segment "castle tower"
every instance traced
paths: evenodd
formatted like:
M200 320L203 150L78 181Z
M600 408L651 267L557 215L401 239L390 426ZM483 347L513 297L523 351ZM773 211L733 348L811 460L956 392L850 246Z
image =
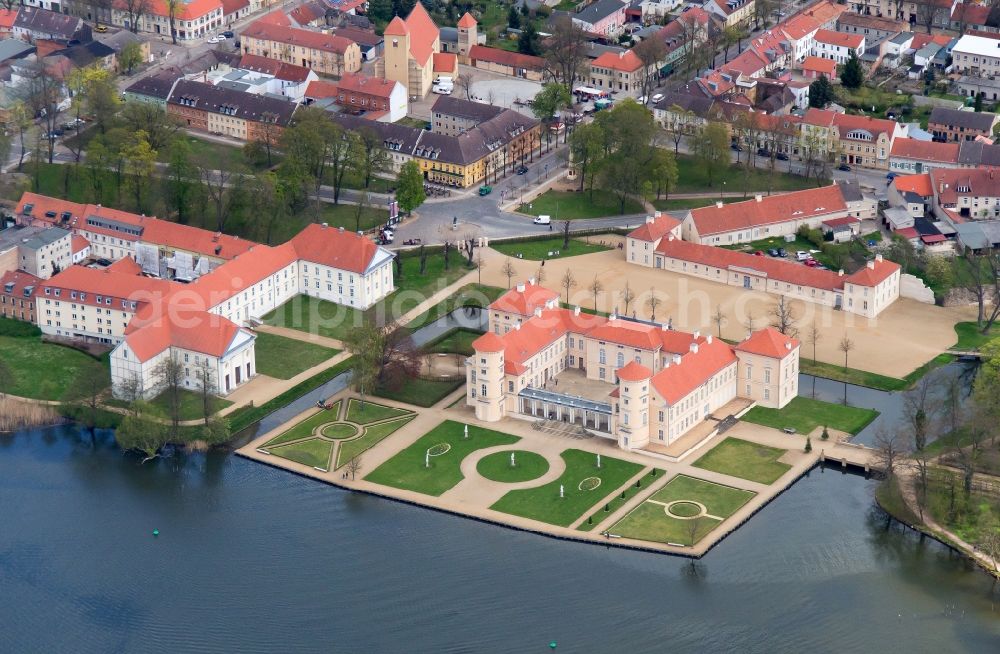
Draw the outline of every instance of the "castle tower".
M466 65L471 65L470 51L472 46L478 44L478 23L470 13L466 12L462 17L457 24L458 32L458 51L457 55L459 63Z
M504 375L504 344L501 338L491 332L487 332L472 343L475 354L467 360L467 404L474 407L477 419L489 422L499 421L505 414L503 389Z
M651 370L635 361L632 361L616 371L619 397L615 433L620 448L630 450L645 447L649 442L649 405Z
M396 16L390 21L384 32L384 79L399 82L412 95L409 80L410 40L409 31L405 23L400 17Z

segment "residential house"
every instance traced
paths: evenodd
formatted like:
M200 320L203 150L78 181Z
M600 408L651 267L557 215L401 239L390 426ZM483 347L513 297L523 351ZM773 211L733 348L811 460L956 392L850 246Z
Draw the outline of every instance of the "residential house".
M281 133L290 123L297 104L287 100L241 92L202 82L186 80L177 80L167 101L167 113L178 117L188 128L232 137L245 141L269 141L276 143Z
M803 76L809 79L817 79L824 76L833 81L838 80L837 73L837 63L832 59L815 56L809 56L803 61L801 66Z
M701 6L703 9L718 16L724 21L725 27L746 27L753 21L755 0L710 0Z
M141 31L171 37L171 11L173 11L173 29L178 40L192 40L204 38L222 29L224 22L224 10L221 0L192 0L174 5L167 0L148 0L145 6L146 10L136 15L134 4L132 13L128 11L129 6L125 0L113 0L111 7L111 24L130 30ZM134 19L137 25L131 24Z
M865 36L858 34L852 34L819 29L814 36L814 45L812 55L822 58L831 60L839 64L846 64L852 52L859 57L864 53L865 45Z
M14 38L13 27L17 16L18 10L13 8L8 9L0 9L0 39Z
M244 82L260 81L264 83L253 84L247 89L250 93L268 93L287 97L295 102L301 102L310 83L318 80L318 75L308 68L257 55L245 54L241 59L237 69L225 77L231 81ZM231 74L236 72L238 76Z
M605 53L590 63L590 73L589 84L594 88L619 93L634 97L641 95L646 68L640 59L631 49L617 54Z
M361 66L361 51L357 44L342 37L274 23L266 18L255 21L245 28L241 35L241 46L244 54L251 54L270 58L311 69L319 74L339 77L344 74L358 72Z
M333 96L336 104L349 110L363 112L365 117L371 120L395 122L405 117L408 111L408 97L405 88L399 82L358 74L346 74L337 82L318 81L312 83L306 93L307 97L315 99L321 95L321 87L328 85L333 86Z
M226 27L232 29L236 22L248 17L254 11L260 9L260 2L255 0L252 4L250 0L221 0L223 11L223 22ZM256 9L253 6L258 5Z
M1000 218L1000 172L993 169L947 169L939 168L930 171L931 187L934 194L934 211L937 216L951 218L955 223L970 219L983 220Z
M924 173L934 168L942 167L951 168L959 167L959 144L917 140L910 138L897 138L893 143L890 153L889 171L905 174L915 174Z
M578 6L576 12L570 12L569 15L574 23L583 30L592 34L615 38L622 35L626 21L626 9L629 5L628 0L597 0L585 6Z
M961 95L973 98L982 93L984 101L995 102L1000 101L1000 77L992 76L982 77L978 75L962 75L955 81L955 85Z
M887 195L889 206L905 210L906 218L902 220L887 216L888 222L888 227L894 231L914 226L914 219L924 217L931 207L934 195L931 177L929 173L919 173L921 174L901 175L891 180L887 188Z
M80 18L35 7L22 6L19 10L13 24L13 34L17 37L32 43L46 41L65 46L88 42L92 40L92 34L91 27Z
M168 99L176 81L184 77L183 71L173 66L168 66L159 69L151 74L141 78L124 89L123 99L127 101L155 103L166 109Z
M997 76L1000 72L1000 40L976 35L964 34L952 49L953 71L979 77Z
M95 42L96 41L112 49L115 54L115 72L121 72L118 67L118 60L122 50L127 44L134 43L138 45L142 62L149 62L151 54L149 41L128 30L118 30L112 33L96 34Z
M939 107L933 107L928 122L928 129L933 135L935 140L943 142L972 141L981 138L992 140L994 136L994 129L1000 120L1000 116L987 112L979 112Z
M452 136L458 136L469 131L479 125L495 118L504 111L502 107L465 100L454 96L440 95L431 107L431 131Z
M359 48L364 61L372 61L383 54L384 38L376 33L372 30L367 30L354 27L340 27L329 30L330 33L339 37L344 38L357 44Z
M543 58L480 45L474 45L470 48L469 57L471 66L482 70L514 77L518 77L534 81L543 81L546 75L547 65L546 60Z
M827 144L827 152L838 155L838 160L842 163L880 169L888 169L892 144L897 137L906 135L905 127L894 121L863 116L845 114L811 108L804 115L802 131L804 142L811 137L820 143L826 138Z
M908 24L903 22L884 17L855 13L847 10L838 16L836 29L840 32L864 36L867 47L872 47L892 38L908 29Z
M34 293L43 280L23 271L13 270L4 273L0 278L0 317L28 322L35 323L35 304Z
M670 235L677 239L681 238L681 221L668 214L656 211L653 216L647 216L643 225L628 233L626 237L625 252L626 261L652 267L654 251L662 239Z

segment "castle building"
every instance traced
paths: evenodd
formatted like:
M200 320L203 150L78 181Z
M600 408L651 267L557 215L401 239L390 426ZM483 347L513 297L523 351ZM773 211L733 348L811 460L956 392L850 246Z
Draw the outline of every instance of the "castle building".
M678 332L663 325L617 317L604 318L558 307L558 295L529 282L509 291L489 306L489 331L473 342L474 355L466 359L467 405L474 408L477 419L493 423L507 417L573 423L597 436L615 440L620 449L638 450L669 446L703 424L727 418L735 400L742 408L754 404L774 408L784 407L798 392L799 342L769 327L753 333L735 347L708 334Z

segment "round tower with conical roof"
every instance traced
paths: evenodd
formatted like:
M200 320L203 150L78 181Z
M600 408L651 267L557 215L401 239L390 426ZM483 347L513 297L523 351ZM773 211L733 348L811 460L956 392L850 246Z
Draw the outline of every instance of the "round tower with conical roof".
M472 343L474 354L467 361L467 404L474 407L477 419L490 422L500 420L505 414L505 400L503 392L504 372L504 352L505 346L502 338L491 332L487 332Z

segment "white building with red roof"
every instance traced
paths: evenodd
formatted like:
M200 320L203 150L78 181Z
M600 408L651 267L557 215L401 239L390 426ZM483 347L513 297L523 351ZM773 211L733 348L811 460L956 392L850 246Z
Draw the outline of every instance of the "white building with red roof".
M366 118L393 123L406 116L408 109L408 98L405 86L397 81L357 73L344 75L338 82L319 81L312 83L306 93L306 97L317 99L321 97L333 98L333 102L351 112L363 112Z
M641 94L644 77L644 67L638 56L631 50L617 52L604 52L590 63L590 85L595 88L611 92L622 93L634 97Z
M666 213L656 211L653 216L647 216L644 224L627 234L626 239L625 252L626 260L635 263L650 266L653 261L653 253L663 237L671 234L676 238L681 238L681 221Z
M284 14L273 12L245 27L240 36L243 54L253 54L312 69L319 74L339 77L346 73L359 72L362 62L362 55L358 44L342 36L289 26Z
M141 5L131 4L123 0L114 0L111 4L111 21L114 26L132 29L135 22L135 31L144 31L167 36L171 35L171 28L175 31L178 40L187 40L198 39L213 34L223 27L225 11L221 0L190 0L178 2L173 9L173 20L171 25L171 6L166 0L151 0Z
M522 307L533 306L520 285L517 291L504 295L502 306L490 305L490 330L473 342L474 354L466 360L467 390L466 404L474 409L479 420L494 422L509 417L570 423L594 435L615 440L623 450L656 451L693 432L702 442L714 433L703 426L710 417L720 420L755 403L780 409L797 394L798 342L767 328L734 347L709 335L675 331L664 325L615 317L605 318L559 307L555 297L536 309L531 317L506 331L493 321L513 304Z
M747 201L725 204L720 202L707 206L690 210L683 220L681 231L684 239L693 243L719 246L746 243L767 238L794 235L803 225L816 229L823 220L848 216L848 207L840 187L835 184L823 187L766 196L759 194Z
M18 219L55 224L89 240L95 256L114 260L113 264L103 269L72 265L42 283L34 290L35 320L44 334L112 345L111 365L117 393L123 380L137 376L147 397L157 393L155 368L166 356L209 357L217 392L227 393L250 380L255 373L253 336L241 326L256 324L264 315L300 294L364 310L393 291L393 254L362 235L321 224L311 224L287 243L272 247L210 231L92 205L81 205L26 192L17 206ZM198 381L193 366L185 368L185 386Z
M853 34L824 29L815 32L812 55L818 57L830 60L838 64L843 64L847 62L852 52L859 57L864 53L865 43L864 34Z

